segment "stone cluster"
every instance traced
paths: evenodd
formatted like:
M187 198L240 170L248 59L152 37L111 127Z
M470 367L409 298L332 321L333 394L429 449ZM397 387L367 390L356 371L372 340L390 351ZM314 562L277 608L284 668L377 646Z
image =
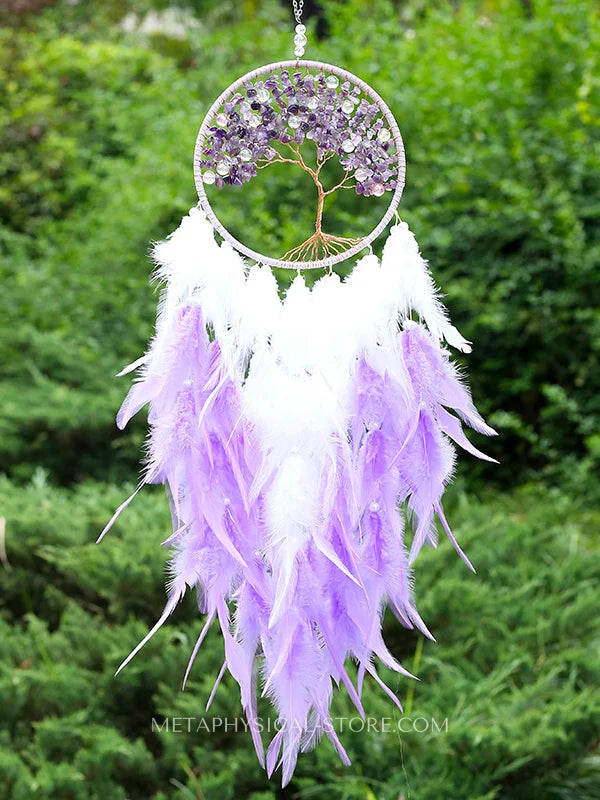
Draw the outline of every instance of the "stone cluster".
M301 144L307 139L315 143L318 161L333 153L337 154L342 167L353 176L357 193L368 196L378 196L395 189L398 169L398 158L392 134L379 106L364 95L360 88L347 81L341 83L336 75L283 70L262 80L247 83L226 102L214 118L205 141L200 163L203 182L221 188L226 185L242 185L257 174L257 169L277 157L276 144ZM289 152L283 151L281 155L289 157Z

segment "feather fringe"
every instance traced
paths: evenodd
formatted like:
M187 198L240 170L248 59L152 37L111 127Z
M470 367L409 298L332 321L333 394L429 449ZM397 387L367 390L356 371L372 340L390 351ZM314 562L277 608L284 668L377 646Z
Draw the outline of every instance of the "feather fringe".
M216 244L211 225L194 209L175 233L154 248L157 278L163 285L155 334L147 354L124 370L139 373L117 417L120 428L148 402L150 431L143 483L163 481L168 489L174 528L166 542L174 551L168 597L161 619L121 666L128 662L168 617L188 587L196 587L206 621L190 659L184 684L207 629L217 618L224 638L226 666L239 684L257 755L269 775L281 765L283 786L292 778L298 753L314 747L324 732L346 765L350 761L333 728L329 710L334 685L344 684L359 713L364 716L361 696L364 674L370 674L395 703L400 704L374 669L375 656L387 668L411 676L386 648L380 631L383 611L388 603L401 624L433 638L415 608L410 567L424 543L436 544L435 515L462 559L472 568L447 524L441 498L455 466L454 443L479 458L488 458L471 444L462 430L461 420L487 436L495 433L481 418L440 340L467 352L470 345L450 323L413 236L404 222L393 228L380 262L373 254L362 258L345 282L331 274L319 280L311 292L298 275L281 304L272 271L256 265L249 270L230 246ZM277 709L281 727L265 752L256 720L258 683ZM344 665L349 657L359 665L356 687ZM119 508L104 533L133 496Z

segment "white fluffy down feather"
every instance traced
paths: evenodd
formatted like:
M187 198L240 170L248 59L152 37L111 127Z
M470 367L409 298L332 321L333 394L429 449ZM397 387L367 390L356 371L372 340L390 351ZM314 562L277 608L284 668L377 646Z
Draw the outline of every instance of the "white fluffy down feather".
M439 300L439 294L425 260L421 257L416 239L404 221L393 227L384 247L381 265L383 279L403 316L409 316L412 309L421 317L433 335L440 339L444 339L452 346L465 352L471 352L470 344L449 321L448 312Z

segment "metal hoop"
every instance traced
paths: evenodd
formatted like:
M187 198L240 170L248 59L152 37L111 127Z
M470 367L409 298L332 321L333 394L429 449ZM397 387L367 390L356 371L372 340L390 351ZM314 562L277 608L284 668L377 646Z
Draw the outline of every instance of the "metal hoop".
M351 73L334 65L316 61L304 60L290 60L263 66L244 75L229 86L215 101L207 113L198 133L194 153L194 179L199 198L199 205L216 231L238 251L259 263L278 268L292 269L296 271L321 268L330 268L335 264L349 259L370 245L385 228L392 218L400 201L405 182L405 154L403 142L396 120L385 102L367 83ZM272 258L253 250L237 240L222 224L211 207L201 175L201 160L204 143L214 118L225 101L246 83L262 75L284 69L294 68L314 69L332 74L343 80L351 82L360 88L379 108L390 128L398 159L397 183L390 203L382 218L372 231L345 251L314 261L298 262Z

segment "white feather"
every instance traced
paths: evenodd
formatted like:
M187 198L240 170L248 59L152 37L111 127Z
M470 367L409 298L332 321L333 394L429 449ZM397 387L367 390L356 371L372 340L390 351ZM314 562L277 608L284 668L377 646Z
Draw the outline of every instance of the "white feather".
M164 241L156 244L153 251L153 256L157 266L155 273L156 280L167 284L160 301L157 323L157 335L169 330L175 319L178 307L192 297L199 300L207 323L211 324L222 348L224 359L233 375L245 356L243 343L240 338L241 325L245 315L245 263L239 254L227 243L220 245L215 241L213 227L199 209L193 207L187 216L183 218L179 228Z
M261 346L265 344L278 323L282 308L278 293L277 282L273 273L269 267L256 264L249 271L244 289L243 306L243 313L240 328L240 335L241 345L250 353L255 345Z
M296 447L282 462L266 499L265 520L269 531L266 552L272 567L275 592L274 604L269 622L270 626L276 623L287 606L296 572L296 557L310 539L319 513L317 488L319 480L318 470L314 460L308 455L303 457Z
M240 337L242 324L245 313L244 295L245 285L245 265L243 259L226 241L217 250L215 260L203 270L202 281L202 290L199 297L207 322L211 324L222 351L224 360L232 375L238 374L241 365L247 357Z
M284 301L279 323L272 332L272 348L276 356L287 369L292 372L311 371L313 367L313 360L316 348L316 344L314 328L314 307L310 290L308 289L302 276L298 275L294 280L288 290Z
M148 352L134 363L127 366L120 374L125 374L141 366L148 371L156 371L163 360L173 337L172 332L176 323L178 309L195 296L201 283L199 264L213 260L218 248L211 225L197 209L191 209L189 215L183 218L179 227L165 240L155 244L152 252L155 268L153 279L164 285L159 300L155 334Z
M354 335L359 341L362 348L367 347L373 343L374 329L386 324L391 315L392 304L389 289L387 291L382 278L381 269L379 261L375 255L371 254L359 260L346 280L349 303Z
M393 292L400 311L405 316L409 316L411 310L415 311L424 321L433 335L440 339L444 338L449 344L465 352L471 352L470 344L449 321L447 311L440 301L438 292L425 260L421 257L416 240L406 223L402 222L393 227L384 247L381 265L384 281Z
M353 332L356 321L349 305L350 294L348 285L340 280L339 276L334 274L325 276L314 284L312 292L313 316L311 321L312 333L315 342L314 359L315 367L320 368L325 372L332 383L337 385L341 382L343 387L347 378L349 364L356 355L357 339ZM327 346L323 347L323 342L327 342Z
M156 266L154 277L158 282L166 284L159 307L157 329L171 324L178 308L187 298L191 297L203 283L208 266L218 260L219 247L215 240L212 226L198 209L192 208L187 216L183 218L179 226L166 240L156 243L153 248L153 256Z

